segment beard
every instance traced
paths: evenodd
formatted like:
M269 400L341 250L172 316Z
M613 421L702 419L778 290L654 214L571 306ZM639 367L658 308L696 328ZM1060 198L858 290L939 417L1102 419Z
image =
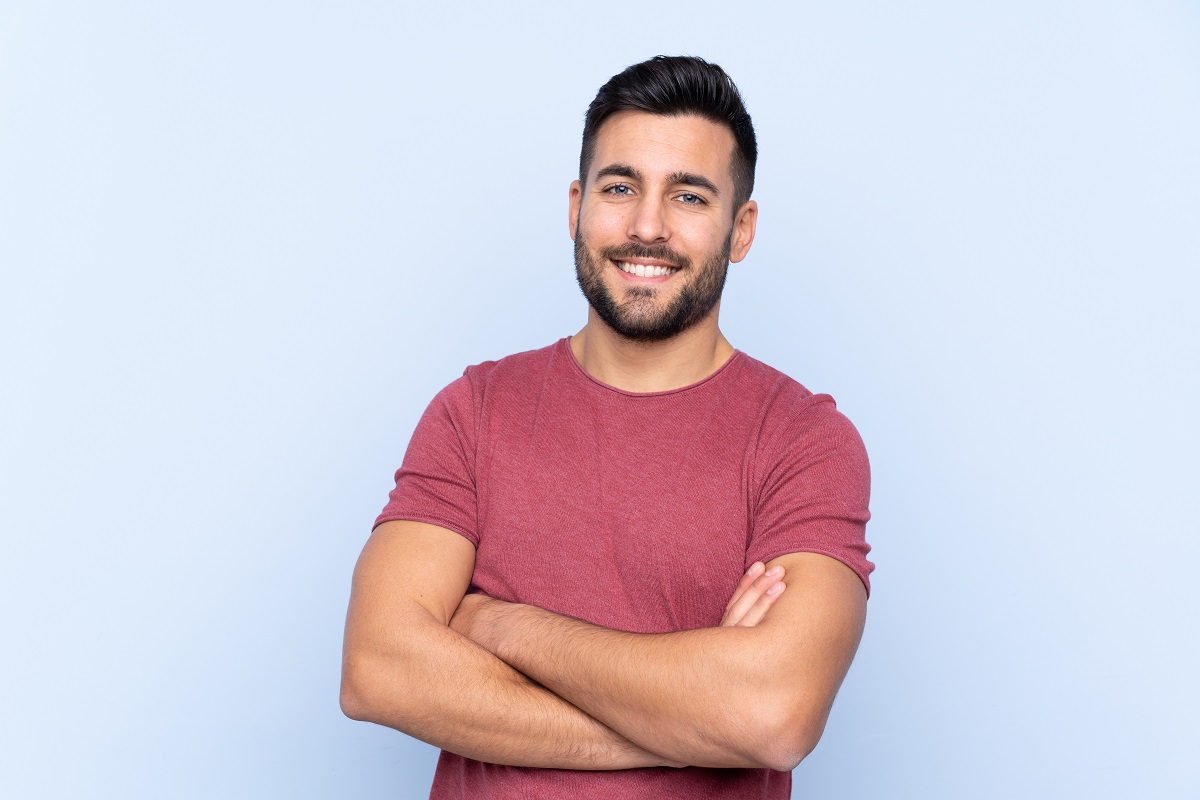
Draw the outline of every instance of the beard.
M574 248L577 281L585 297L601 319L619 335L631 341L652 342L668 339L688 329L707 317L720 300L727 275L732 235L732 228L720 251L709 255L696 271L691 260L663 245L647 246L631 242L619 247L605 248L594 257L578 225ZM659 302L660 291L658 286L630 285L624 289L625 300L619 302L605 284L603 275L611 260L622 261L633 258L661 260L680 267L671 280L683 282L673 298L664 305Z

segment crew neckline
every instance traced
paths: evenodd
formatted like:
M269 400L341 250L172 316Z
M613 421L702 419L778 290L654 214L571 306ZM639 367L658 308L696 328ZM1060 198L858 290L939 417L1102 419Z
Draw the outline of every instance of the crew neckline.
M562 351L576 373L592 384L606 391L634 398L648 398L668 396L697 389L713 381L727 371L736 362L740 362L744 357L743 352L735 348L733 354L713 372L696 382L677 388L653 392L633 392L616 387L599 380L587 372L579 362L570 346L570 336L561 338L557 344L558 349Z

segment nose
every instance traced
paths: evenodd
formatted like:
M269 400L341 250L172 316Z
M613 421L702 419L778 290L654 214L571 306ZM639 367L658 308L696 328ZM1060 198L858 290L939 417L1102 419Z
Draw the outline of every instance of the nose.
M649 197L643 197L632 210L627 234L630 238L644 243L661 242L668 238L668 228L665 210L660 199Z

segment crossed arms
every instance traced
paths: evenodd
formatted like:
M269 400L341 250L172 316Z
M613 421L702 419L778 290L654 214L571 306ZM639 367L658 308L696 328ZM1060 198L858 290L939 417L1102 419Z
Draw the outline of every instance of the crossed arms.
M466 594L474 565L474 547L462 536L437 526L404 521L381 524L371 536L356 567L346 629L341 702L348 717L383 724L460 755L490 763L571 769L620 769L651 766L764 767L789 771L816 746L837 690L857 648L865 616L865 590L856 575L835 559L812 553L791 553L770 562L786 570L787 591L766 594L780 577L753 573L738 586L721 627L660 634L638 634L606 629L534 607Z

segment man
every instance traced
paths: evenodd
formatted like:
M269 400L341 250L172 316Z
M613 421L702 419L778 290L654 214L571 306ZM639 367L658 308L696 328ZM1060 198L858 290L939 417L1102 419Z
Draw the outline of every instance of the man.
M578 280L590 304L584 329L550 347L473 367L436 397L414 433L393 493L356 567L346 635L341 705L349 716L390 726L443 748L431 797L663 797L789 797L791 769L814 748L861 635L871 564L866 559L868 466L860 438L832 402L733 348L717 327L727 263L744 259L754 239L758 205L750 199L757 150L751 121L732 82L720 68L696 58L658 58L627 68L602 88L586 114L579 179L569 189L569 216Z

